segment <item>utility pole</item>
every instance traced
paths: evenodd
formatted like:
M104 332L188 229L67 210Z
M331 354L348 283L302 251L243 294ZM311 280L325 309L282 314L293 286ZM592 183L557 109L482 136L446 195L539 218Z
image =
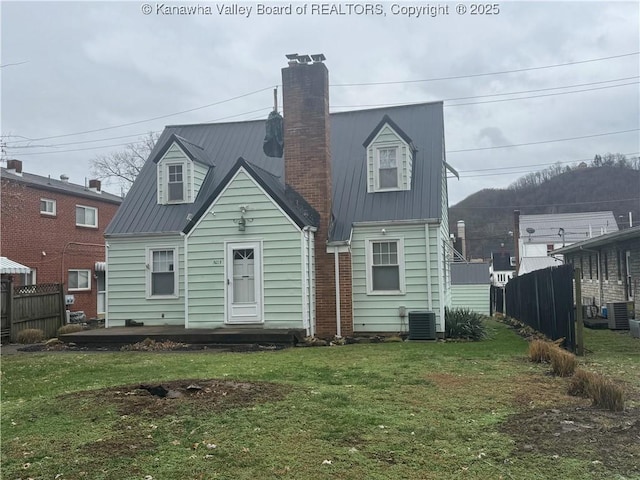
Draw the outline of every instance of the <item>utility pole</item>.
M584 328L582 307L581 288L581 268L575 268L574 271L575 293L576 313L576 323L575 327L576 339L576 353L579 357L584 355L584 347L583 328Z

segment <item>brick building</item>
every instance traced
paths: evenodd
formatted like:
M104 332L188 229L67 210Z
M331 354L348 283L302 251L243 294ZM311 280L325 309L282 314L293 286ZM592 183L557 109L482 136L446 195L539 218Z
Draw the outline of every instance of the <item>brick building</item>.
M105 251L104 230L111 220L122 201L120 197L102 191L100 181L91 179L88 187L71 183L64 174L58 180L22 172L22 161L8 159L7 168L1 168L1 205L0 254L31 269L31 274L13 275L13 281L18 285L41 283L65 283L65 293L75 296L72 311L84 311L88 319L104 315L105 295Z
M566 262L581 270L581 282L582 304L602 307L611 302L634 302L636 319L640 310L640 298L638 291L640 284L640 227L637 226L596 237L555 250L552 254L563 254Z

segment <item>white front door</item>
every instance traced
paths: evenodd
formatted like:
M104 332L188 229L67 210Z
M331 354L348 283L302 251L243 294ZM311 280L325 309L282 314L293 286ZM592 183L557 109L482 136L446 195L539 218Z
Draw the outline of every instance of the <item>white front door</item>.
M231 324L242 323L259 323L263 322L262 313L262 287L261 254L260 242L244 242L240 243L228 243L226 251L226 281L227 315L226 322Z

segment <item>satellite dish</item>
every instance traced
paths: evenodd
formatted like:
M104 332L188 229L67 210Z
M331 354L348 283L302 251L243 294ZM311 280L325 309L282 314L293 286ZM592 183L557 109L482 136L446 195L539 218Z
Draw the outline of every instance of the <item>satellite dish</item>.
M535 229L530 227L527 227L526 230L527 233L532 234L535 232Z

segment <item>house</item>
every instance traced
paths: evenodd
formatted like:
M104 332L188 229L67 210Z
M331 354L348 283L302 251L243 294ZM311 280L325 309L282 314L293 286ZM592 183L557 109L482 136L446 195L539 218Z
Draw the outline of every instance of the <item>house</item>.
M515 257L511 257L510 252L502 251L500 252L491 252L490 273L491 285L498 287L504 287L509 280L515 275Z
M7 167L1 169L1 219L0 254L13 262L17 262L28 269L14 268L10 270L15 285L25 285L39 283L65 283L66 294L73 295L74 301L70 308L75 311L84 311L88 319L103 316L106 307L105 296L105 263L104 230L123 200L119 197L102 191L100 181L92 179L87 187L69 182L68 177L63 175L59 180L23 172L22 161L13 159L7 161Z
M634 302L636 317L640 311L640 301L638 293L640 286L640 227L637 226L584 240L553 251L553 255L560 254L564 256L566 262L581 270L581 293L583 302L597 306L602 307L611 302Z
M444 333L444 308L450 304L450 278L446 249L449 242L447 190L442 102L329 114L328 71L321 55L312 57L291 55L287 67L282 69L284 121L283 125L284 159L264 154L265 121L167 126L106 233L108 302L107 327L127 325L127 319L147 325L179 325L189 329L247 326L275 329L302 329L308 334L329 337L358 333L401 332L408 330L406 311L435 311L437 332Z
M518 235L517 270L517 275L522 275L532 271L562 264L562 257L549 257L548 253L565 246L604 234L619 231L613 212L609 211L554 214L522 215L516 210L515 215L515 230Z
M475 312L490 316L490 287L489 264L482 262L453 262L451 265L451 287L452 297L451 304L452 308L467 308Z

